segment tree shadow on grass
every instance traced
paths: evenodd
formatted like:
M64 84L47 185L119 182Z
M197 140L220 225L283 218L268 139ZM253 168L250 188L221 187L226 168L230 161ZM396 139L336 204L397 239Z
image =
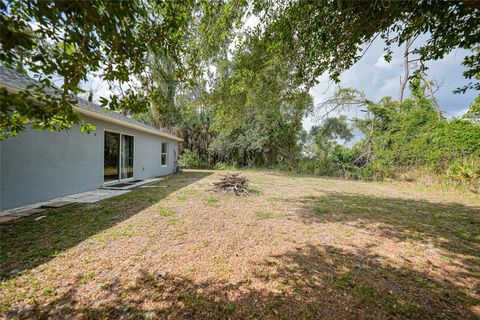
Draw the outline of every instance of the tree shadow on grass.
M298 216L305 223L328 222L343 223L379 234L383 237L403 241L408 240L417 241L426 245L426 249L434 251L438 249L444 249L458 261L463 261L469 268L478 270L480 263L480 206L469 206L453 203L433 203L428 201L396 198L384 198L367 195L326 192L324 196L311 196L303 198L299 201L303 204L303 209L298 212ZM444 257L448 259L452 257Z
M156 203L172 193L211 174L211 172L205 171L201 172L190 172L169 176L165 179L150 185L159 185L167 187L135 189L129 193L92 204L79 204L47 211L40 214L48 217L41 220L35 221L37 215L9 223L0 225L0 280L13 278L25 271L31 269L52 259L69 248L74 246L93 235L111 227L129 218L148 207Z
M467 296L460 289L449 283L434 279L425 274L406 268L389 265L379 257L362 250L347 252L335 247L307 245L285 253L274 256L253 266L256 271L249 279L235 283L215 281L196 282L188 278L173 274L157 274L141 270L135 280L128 284L119 278L97 289L95 298L82 296L79 292L80 284L72 285L68 291L51 299L45 304L32 305L21 309L11 309L6 313L8 317L61 319L72 317L90 319L154 319L161 318L184 319L406 319L473 319L477 317L472 308L478 302Z

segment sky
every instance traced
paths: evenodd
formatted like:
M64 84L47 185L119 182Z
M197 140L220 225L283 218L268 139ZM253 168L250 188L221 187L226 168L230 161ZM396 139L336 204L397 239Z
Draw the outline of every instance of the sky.
M315 107L332 95L339 85L344 88L354 88L364 92L365 96L372 101L377 101L388 95L398 100L400 77L403 73L403 48L393 47L393 59L389 63L384 60L384 42L378 38L370 47L361 60L341 75L339 84L331 83L326 75L319 77L320 83L309 91L314 98ZM469 52L462 49L457 49L448 54L444 59L427 63L428 68L427 75L430 80L436 80L441 86L435 95L439 102L441 109L447 118L460 116L466 112L477 93L473 89L464 94L454 94L453 90L470 82L462 74L465 69L461 64L464 58ZM319 121L311 116L304 119L303 125L304 129L308 130ZM345 114L350 118L364 114L355 109ZM426 37L416 40L416 45L423 43Z

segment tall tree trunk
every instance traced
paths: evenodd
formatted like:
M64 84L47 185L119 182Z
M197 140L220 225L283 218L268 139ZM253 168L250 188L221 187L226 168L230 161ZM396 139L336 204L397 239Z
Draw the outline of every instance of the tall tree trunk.
M413 43L415 39L410 38L406 40L405 44L404 55L403 68L404 72L403 77L404 78L400 77L400 84L399 101L402 102L404 98L404 93L406 86L407 88L408 81L410 77L409 60L409 56L410 48Z
M434 95L433 86L432 88L432 83L426 79L426 77L424 73L422 73L420 74L423 80L426 84L429 92L429 94L436 110L437 114L439 118L442 118L441 110L438 101Z

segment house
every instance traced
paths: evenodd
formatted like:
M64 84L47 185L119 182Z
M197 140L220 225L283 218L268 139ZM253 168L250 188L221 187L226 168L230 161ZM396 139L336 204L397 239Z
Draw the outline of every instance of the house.
M179 143L183 139L141 123L120 113L110 112L95 104L79 98L77 105L74 109L80 113L81 118L94 125L97 129L89 133L81 133L80 126L74 125L68 130L60 132L39 131L28 128L16 137L0 142L0 211L72 194L94 190L105 185L132 180L139 180L171 174L175 171ZM24 89L34 80L24 75L0 66L0 86L12 92Z

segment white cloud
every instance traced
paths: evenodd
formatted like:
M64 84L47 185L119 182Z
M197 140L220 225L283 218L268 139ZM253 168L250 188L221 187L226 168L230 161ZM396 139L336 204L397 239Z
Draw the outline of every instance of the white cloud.
M383 83L377 90L372 98L374 101L378 101L384 97L386 96L390 96L395 99L397 99L399 94L400 80L399 74L392 77L387 79L383 79Z
M399 47L393 47L392 61L388 64L383 57L385 44L381 39L377 39L370 47L361 60L348 70L343 73L340 78L340 86L354 88L364 92L367 98L376 101L385 96L390 96L397 100L399 93L399 79L402 74L403 48ZM447 117L462 115L467 109L478 93L472 90L464 94L454 94L453 90L470 82L463 77L462 72L466 69L460 64L469 52L465 50L459 49L451 52L444 59L426 63L429 68L427 74L429 79L437 80L441 85L440 89L436 92L436 96L440 103L441 108ZM320 83L310 90L316 105L323 101L333 94L337 86L330 85L326 74L319 77ZM303 122L305 130L310 129L312 125L316 124L314 117L310 117ZM363 117L364 113L357 110L342 113L350 117ZM426 41L427 37L423 36L417 39L417 46Z
M383 52L378 58L375 64L373 65L377 68L382 69L391 69L395 67L398 63L397 59L393 59L389 62L386 60L385 59Z
M446 114L446 116L450 118L450 117L454 117L458 118L464 115L469 110L469 106L468 108L466 108L459 110L454 111Z

